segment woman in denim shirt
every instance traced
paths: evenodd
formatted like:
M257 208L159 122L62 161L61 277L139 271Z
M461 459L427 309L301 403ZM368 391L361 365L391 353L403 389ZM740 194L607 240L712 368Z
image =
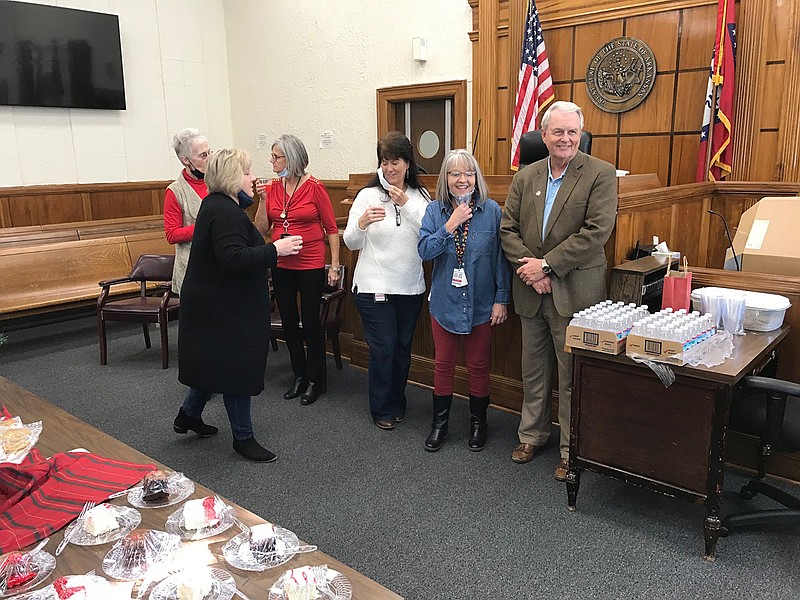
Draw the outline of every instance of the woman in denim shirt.
M488 197L488 188L475 158L467 150L453 150L444 158L437 185L437 201L429 204L422 222L418 251L423 260L433 260L432 284L429 301L435 350L435 362L432 429L425 442L426 451L435 451L439 449L448 431L449 412L451 407L455 365L459 344L463 339L469 380L471 424L468 446L471 451L482 451L487 439L487 410L489 403L489 379L491 327L505 322L510 299L511 269L500 247L499 228L502 210L497 203Z

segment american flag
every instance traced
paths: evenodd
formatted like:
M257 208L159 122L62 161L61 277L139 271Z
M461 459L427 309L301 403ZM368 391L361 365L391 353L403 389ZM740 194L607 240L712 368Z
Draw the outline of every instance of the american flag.
M511 169L516 170L519 165L519 141L522 134L537 127L539 111L553 100L553 87L544 40L534 0L529 0L523 38L513 128L511 155Z

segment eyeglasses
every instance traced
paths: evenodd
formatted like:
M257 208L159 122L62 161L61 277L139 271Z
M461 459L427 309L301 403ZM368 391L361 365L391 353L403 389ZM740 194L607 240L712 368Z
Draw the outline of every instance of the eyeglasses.
M394 206L396 217L396 226L401 226L401 216L400 209L396 204L392 205Z
M463 174L467 178L472 178L476 176L476 171L463 171L465 172L457 171L449 171L447 175L456 179L460 178Z
M273 163L281 159L287 158L283 155L281 155L271 154L270 162L274 162Z

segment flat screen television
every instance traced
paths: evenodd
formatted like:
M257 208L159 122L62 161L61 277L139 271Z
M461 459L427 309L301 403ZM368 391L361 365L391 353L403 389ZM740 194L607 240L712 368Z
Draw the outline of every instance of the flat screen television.
M126 108L119 22L118 16L114 15L6 0L0 0L0 105L108 109L122 110Z

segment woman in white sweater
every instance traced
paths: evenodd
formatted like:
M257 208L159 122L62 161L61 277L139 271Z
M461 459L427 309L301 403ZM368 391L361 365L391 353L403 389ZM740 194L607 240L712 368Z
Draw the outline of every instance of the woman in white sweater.
M411 142L402 133L394 131L387 134L377 143L379 167L374 179L358 193L351 208L343 239L348 249L360 251L353 278L353 292L370 352L369 365L369 400L372 419L379 428L390 430L403 421L406 408L405 388L410 366L413 335L424 297L425 285L421 260L417 251L420 227L430 196L419 180Z

